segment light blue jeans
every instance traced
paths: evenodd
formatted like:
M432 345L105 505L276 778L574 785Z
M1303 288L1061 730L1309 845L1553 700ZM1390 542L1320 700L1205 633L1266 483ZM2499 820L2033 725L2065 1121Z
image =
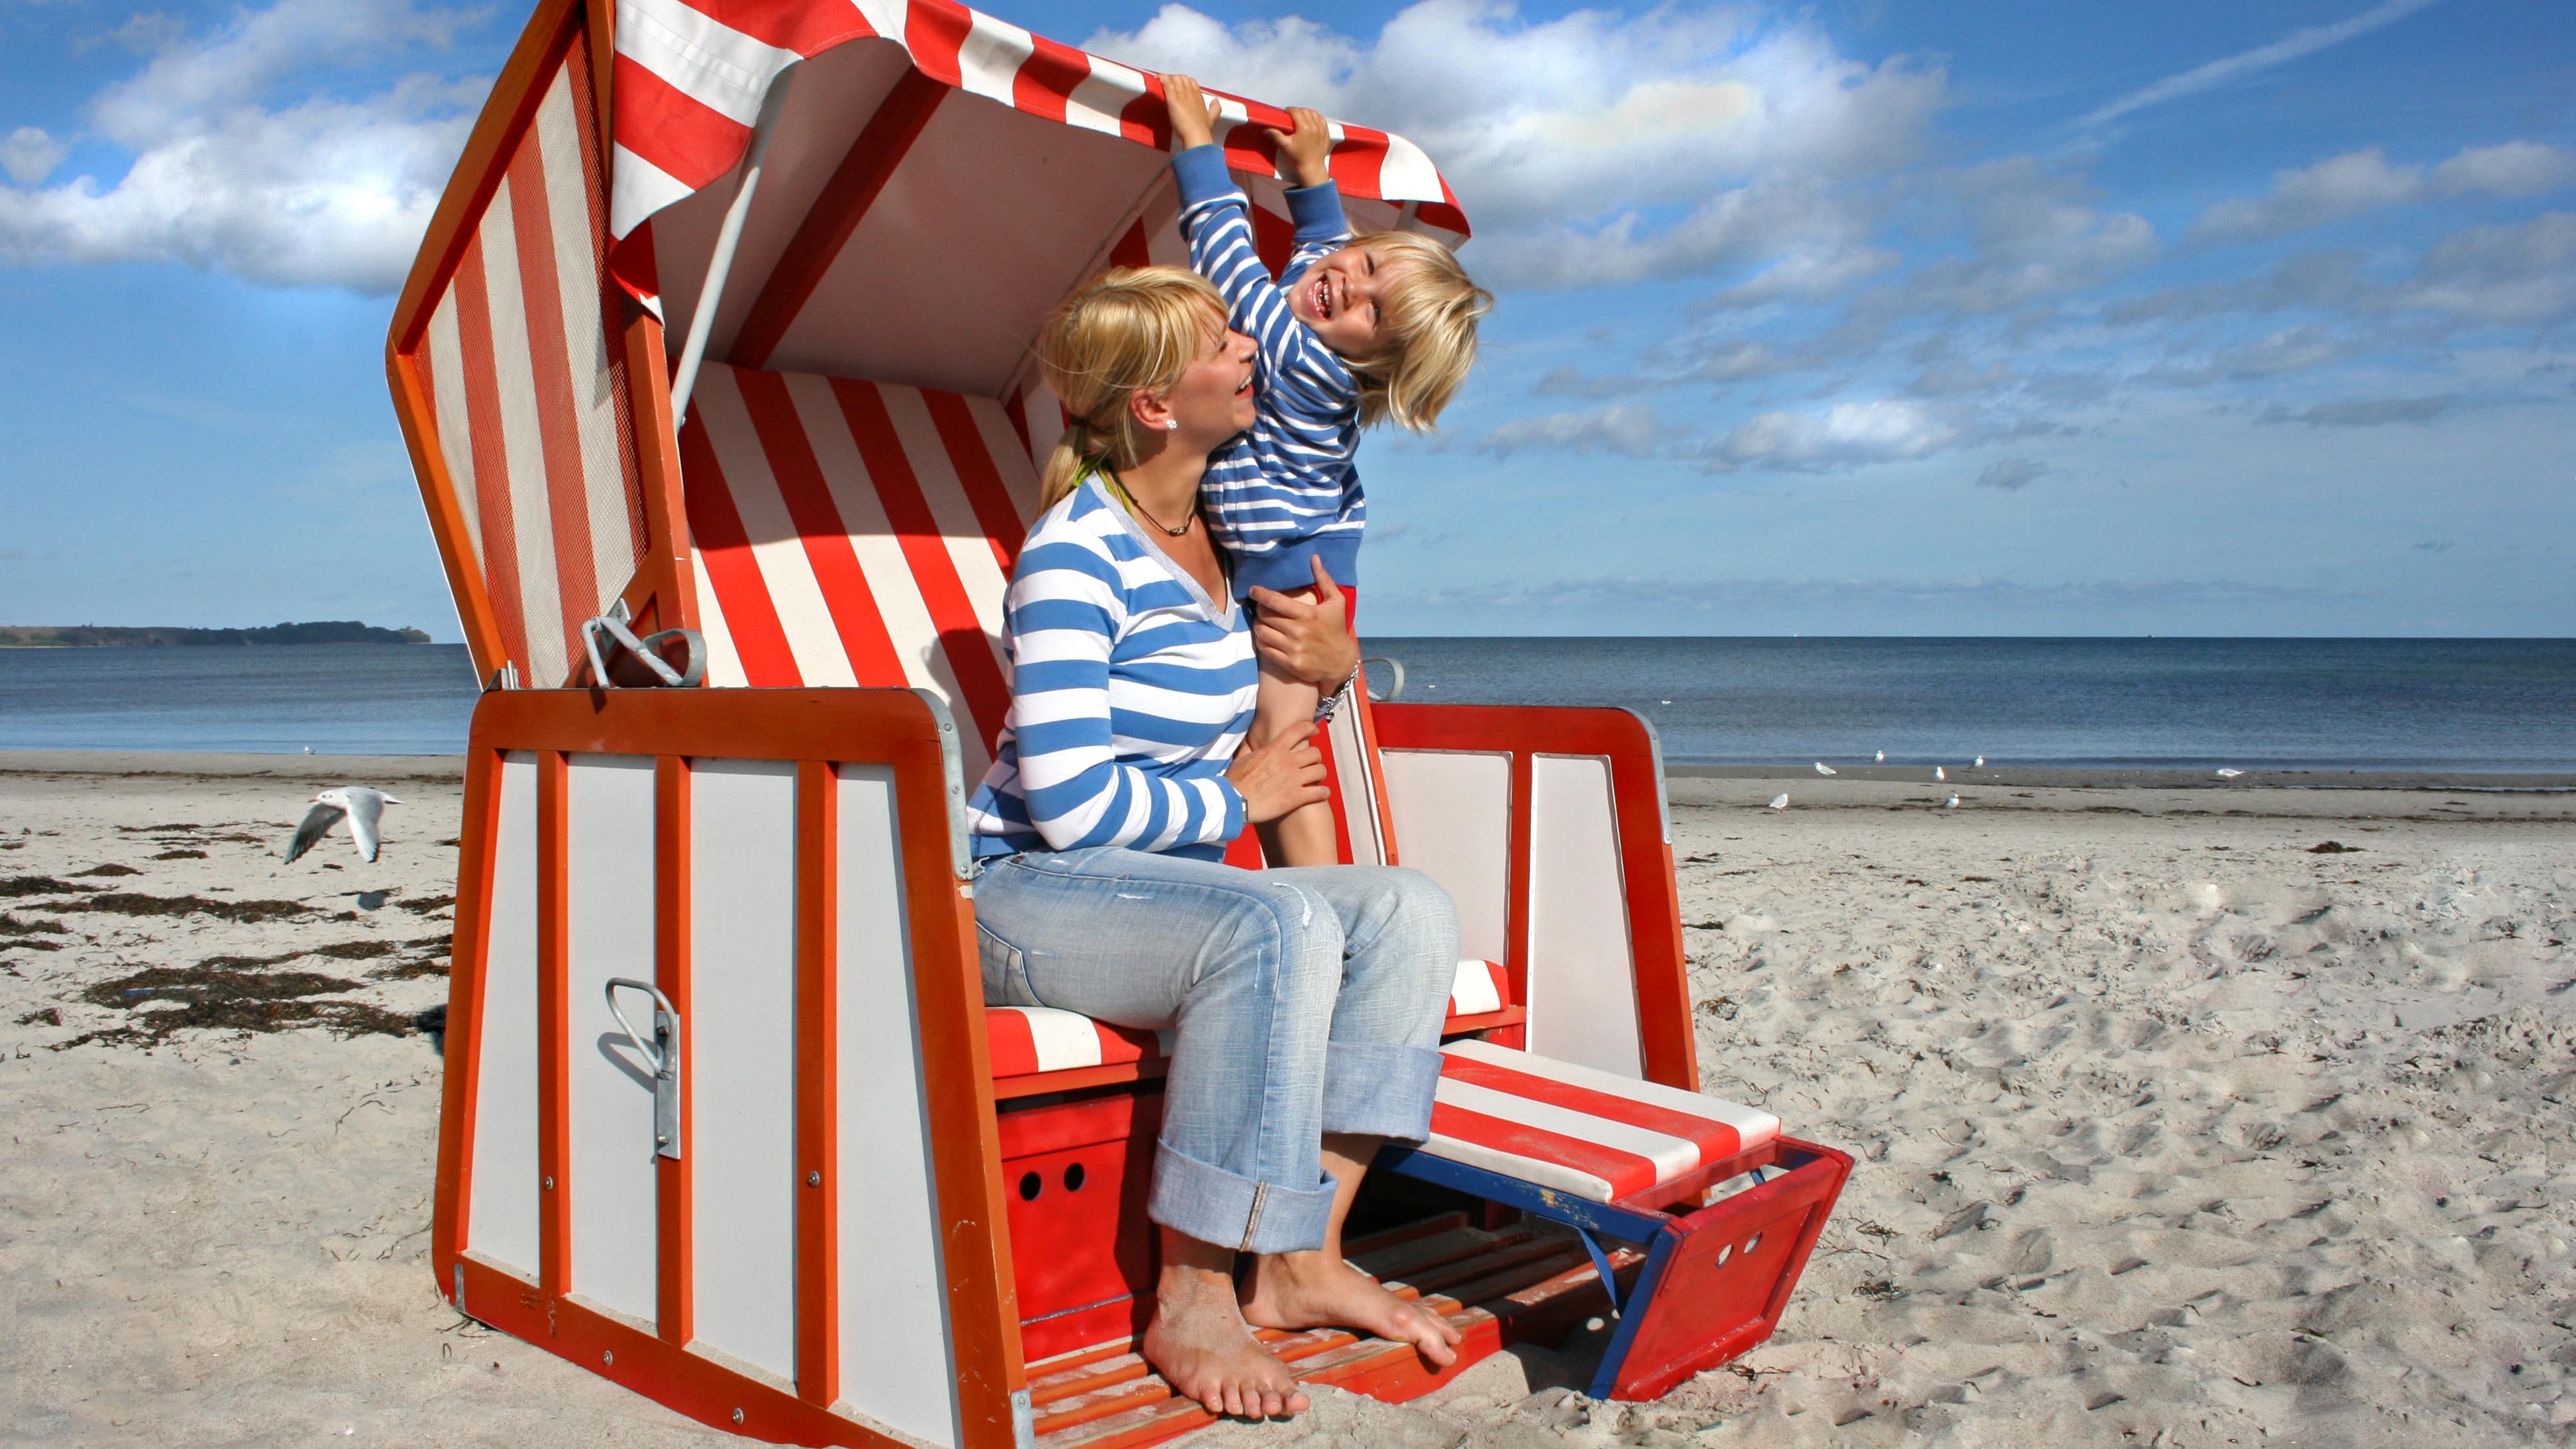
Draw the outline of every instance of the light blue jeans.
M1057 1007L1132 1028L1175 1029L1148 1216L1196 1239L1262 1254L1320 1248L1335 1191L1318 1160L1322 1132L1423 1140L1441 1065L1437 1044L1457 970L1455 905L1431 878L1403 868L1345 866L1259 871L1110 846L1057 853L1027 853L986 861L974 889L982 972L989 1004Z

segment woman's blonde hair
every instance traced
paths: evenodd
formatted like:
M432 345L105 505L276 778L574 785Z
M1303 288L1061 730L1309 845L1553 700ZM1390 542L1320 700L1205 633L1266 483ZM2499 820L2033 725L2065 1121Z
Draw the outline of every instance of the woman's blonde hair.
M1047 315L1035 342L1044 379L1071 419L1048 459L1041 477L1040 507L1053 507L1090 471L1132 468L1145 455L1150 437L1127 405L1134 392L1169 390L1225 326L1225 306L1214 285L1195 273L1173 266L1109 269L1071 292Z
M1493 295L1472 282L1447 246L1432 237L1410 232L1382 232L1356 238L1350 245L1379 253L1381 267L1402 263L1381 295L1381 327L1390 340L1385 353L1366 361L1345 360L1359 379L1361 422L1370 427L1387 418L1414 432L1429 432L1463 383L1476 357L1478 322L1492 308Z

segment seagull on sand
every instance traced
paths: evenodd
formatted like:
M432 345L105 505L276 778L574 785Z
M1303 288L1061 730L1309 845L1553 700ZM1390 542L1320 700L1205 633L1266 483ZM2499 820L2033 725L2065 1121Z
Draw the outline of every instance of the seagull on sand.
M2217 778L2231 780L2239 777L2247 772L2240 769L2232 768L2222 768L2215 771Z
M1983 768L1986 763L1985 757L1980 755L1975 757L1974 762L1974 766L1978 768Z
M1874 758L1874 762L1883 764L1886 758L1884 750L1880 749L1875 752Z
M1835 776L1838 771L1820 761L1815 763L1814 768L1819 775L1826 776Z
M1778 811L1788 808L1790 798L1788 794L1784 792L1775 797L1769 804L1767 808Z
M1943 808L1947 810L1954 810L1960 806L1960 796L1954 792L1948 798Z
M317 844L344 816L348 819L351 840L361 858L371 864L377 860L380 843L379 823L384 805L406 803L369 787L346 786L323 791L312 797L312 804L293 837L286 859L290 864Z
M1946 782L1946 773L1943 767L1936 765L1935 775L1936 781L1941 781Z

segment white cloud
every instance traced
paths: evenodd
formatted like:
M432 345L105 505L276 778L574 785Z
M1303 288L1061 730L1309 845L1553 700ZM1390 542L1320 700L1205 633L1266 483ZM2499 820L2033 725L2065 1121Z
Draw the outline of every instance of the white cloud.
M2390 24L2428 6L2434 0L2385 0L2370 10L2340 22L2303 28L2277 41L2216 60L2166 78L2117 99L2082 118L2080 126L2095 127L2144 108L2208 90L2294 60Z
M1502 458L1524 449L1535 449L1614 454L1640 458L1653 456L1664 443L1685 433L1662 423L1651 408L1642 405L1616 404L1592 412L1564 413L1516 420L1491 430L1476 442L1476 449Z
M2271 190L2261 197L2233 199L2212 204L2191 230L2195 239L2269 237L2336 221L2362 212L2441 197L2483 194L2513 197L2536 196L2576 180L2576 152L2544 143L2515 141L2489 147L2468 147L2436 166L2392 165L2377 146L2333 157L2306 168L2278 171Z
M1812 25L1758 24L1741 13L1658 8L1631 17L1593 9L1533 22L1497 0L1417 0L1366 43L1300 18L1227 25L1180 4L1169 4L1138 30L1096 32L1085 48L1154 70L1190 73L1217 87L1282 104L1301 103L1406 135L1437 158L1483 237L1476 266L1506 284L1584 286L1763 260L1766 247L1856 230L1831 191L1836 182L1879 173L1911 156L1942 93L1942 74L1898 59L1872 65L1846 58Z
M22 125L0 142L0 169L5 169L12 180L23 186L40 184L64 160L68 147L41 128Z
M2507 197L2532 197L2576 182L2576 151L2544 143L2517 140L2486 148L2467 148L2433 169L2431 180L2434 190L2449 195L2483 193Z
M2311 427L2353 428L2372 427L2403 423L2429 423L2461 401L2456 393L2421 397L2358 399L2321 403L2298 411L2276 404L2266 410L2257 420L2266 423L2302 422Z
M2160 251L2154 227L2138 214L2103 210L2090 203L2088 184L2081 178L2045 169L2036 158L2022 154L1933 178L1928 184L1938 198L1964 211L1974 249L1969 255L1935 262L1910 275L1893 305L1902 312L1945 310L1973 315L2007 312L2106 281L2153 260Z
M2536 325L2576 315L2576 212L2550 212L2521 223L2472 227L2454 234L2433 247L2420 262L2414 282L2400 291L2400 305L2444 312L2470 322L2503 325Z
M2047 464L2035 460L2017 457L2009 457L1995 461L1982 470L1975 486L2016 492L2051 471Z
M175 261L277 285L326 285L381 292L399 284L489 82L413 75L355 99L323 92L323 83L370 59L443 46L480 15L421 9L414 0L280 0L268 9L244 13L209 37L168 43L134 76L103 89L89 109L103 137L134 154L126 174L109 185L85 175L48 188L0 188L0 262ZM280 105L275 93L298 89L307 96Z
M1745 421L1707 451L1702 464L1710 472L1724 472L1747 468L1821 472L1921 457L1959 441L1961 430L1921 403L1906 400L1886 399L1836 404L1821 414L1769 412Z

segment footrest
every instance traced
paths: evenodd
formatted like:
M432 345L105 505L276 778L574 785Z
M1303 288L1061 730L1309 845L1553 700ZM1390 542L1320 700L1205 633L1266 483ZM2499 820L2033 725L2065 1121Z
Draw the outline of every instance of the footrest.
M1659 1189L1685 1190L1703 1169L1768 1143L1778 1136L1782 1124L1774 1114L1681 1089L1628 1078L1473 1039L1447 1045L1427 1140L1418 1151L1602 1203L1651 1199Z

